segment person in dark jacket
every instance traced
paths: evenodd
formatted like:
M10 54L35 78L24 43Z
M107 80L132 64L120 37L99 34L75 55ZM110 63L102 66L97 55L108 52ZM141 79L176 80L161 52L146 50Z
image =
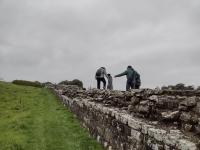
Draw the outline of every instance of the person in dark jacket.
M103 82L103 89L106 89L106 81L104 77L106 76L108 79L108 75L107 75L105 67L103 67L99 68L96 72L95 79L96 77L97 83L97 88L100 89L100 83Z
M126 75L127 79L126 87L126 91L127 91L131 89L135 89L136 81L136 71L131 67L133 66L129 66L128 65L127 70L120 74L114 76L116 77L120 77Z
M113 90L113 80L111 74L107 74L108 76L108 82L107 89L109 90Z

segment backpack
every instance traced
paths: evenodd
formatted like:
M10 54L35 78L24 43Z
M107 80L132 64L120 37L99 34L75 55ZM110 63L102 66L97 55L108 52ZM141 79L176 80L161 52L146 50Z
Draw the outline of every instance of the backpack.
M96 77L100 77L102 73L102 69L98 69L96 73Z
M136 72L135 81L136 81L136 85L141 86L140 74Z

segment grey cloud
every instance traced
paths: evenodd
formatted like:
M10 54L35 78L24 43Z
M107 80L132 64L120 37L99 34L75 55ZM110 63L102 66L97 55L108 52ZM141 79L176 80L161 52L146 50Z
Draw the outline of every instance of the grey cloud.
M143 87L151 87L160 86L164 84L175 84L178 82L184 82L188 84L200 85L200 81L198 77L200 73L197 68L200 64L198 57L199 52L200 28L199 29L200 2L196 0L191 1L183 0L174 1L146 0L137 1L133 0L121 1L117 0L101 0L71 1L61 0L57 1L43 0L21 0L17 1L11 0L0 0L0 58L1 76L8 80L12 80L16 78L45 81L49 80L55 82L66 79L71 79L78 78L84 81L86 87L95 86L96 82L94 78L94 73L98 67L105 66L110 73L115 74L119 73L125 69L127 65L132 64L141 74L143 82ZM114 84L117 89L124 89L125 83L125 78L114 79ZM180 78L180 74L183 74Z

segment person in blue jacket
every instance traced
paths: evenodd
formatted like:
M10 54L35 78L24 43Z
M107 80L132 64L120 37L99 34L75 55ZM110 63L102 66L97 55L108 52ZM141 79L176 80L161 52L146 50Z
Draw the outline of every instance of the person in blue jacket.
M135 88L139 89L141 83L140 82L140 75L131 67L133 66L128 66L126 71L123 72L117 75L114 76L116 77L120 77L126 75L127 79L126 85L126 89L127 91L131 89L135 89ZM137 84L136 82L137 80Z

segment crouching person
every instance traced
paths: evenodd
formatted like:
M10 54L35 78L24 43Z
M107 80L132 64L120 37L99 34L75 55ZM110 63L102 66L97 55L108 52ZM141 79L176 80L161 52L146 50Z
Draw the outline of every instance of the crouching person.
M107 75L105 67L103 67L99 68L96 72L95 79L96 77L97 83L97 88L100 89L100 85L102 81L103 83L103 89L106 89L106 84L105 75L108 79L108 75Z

